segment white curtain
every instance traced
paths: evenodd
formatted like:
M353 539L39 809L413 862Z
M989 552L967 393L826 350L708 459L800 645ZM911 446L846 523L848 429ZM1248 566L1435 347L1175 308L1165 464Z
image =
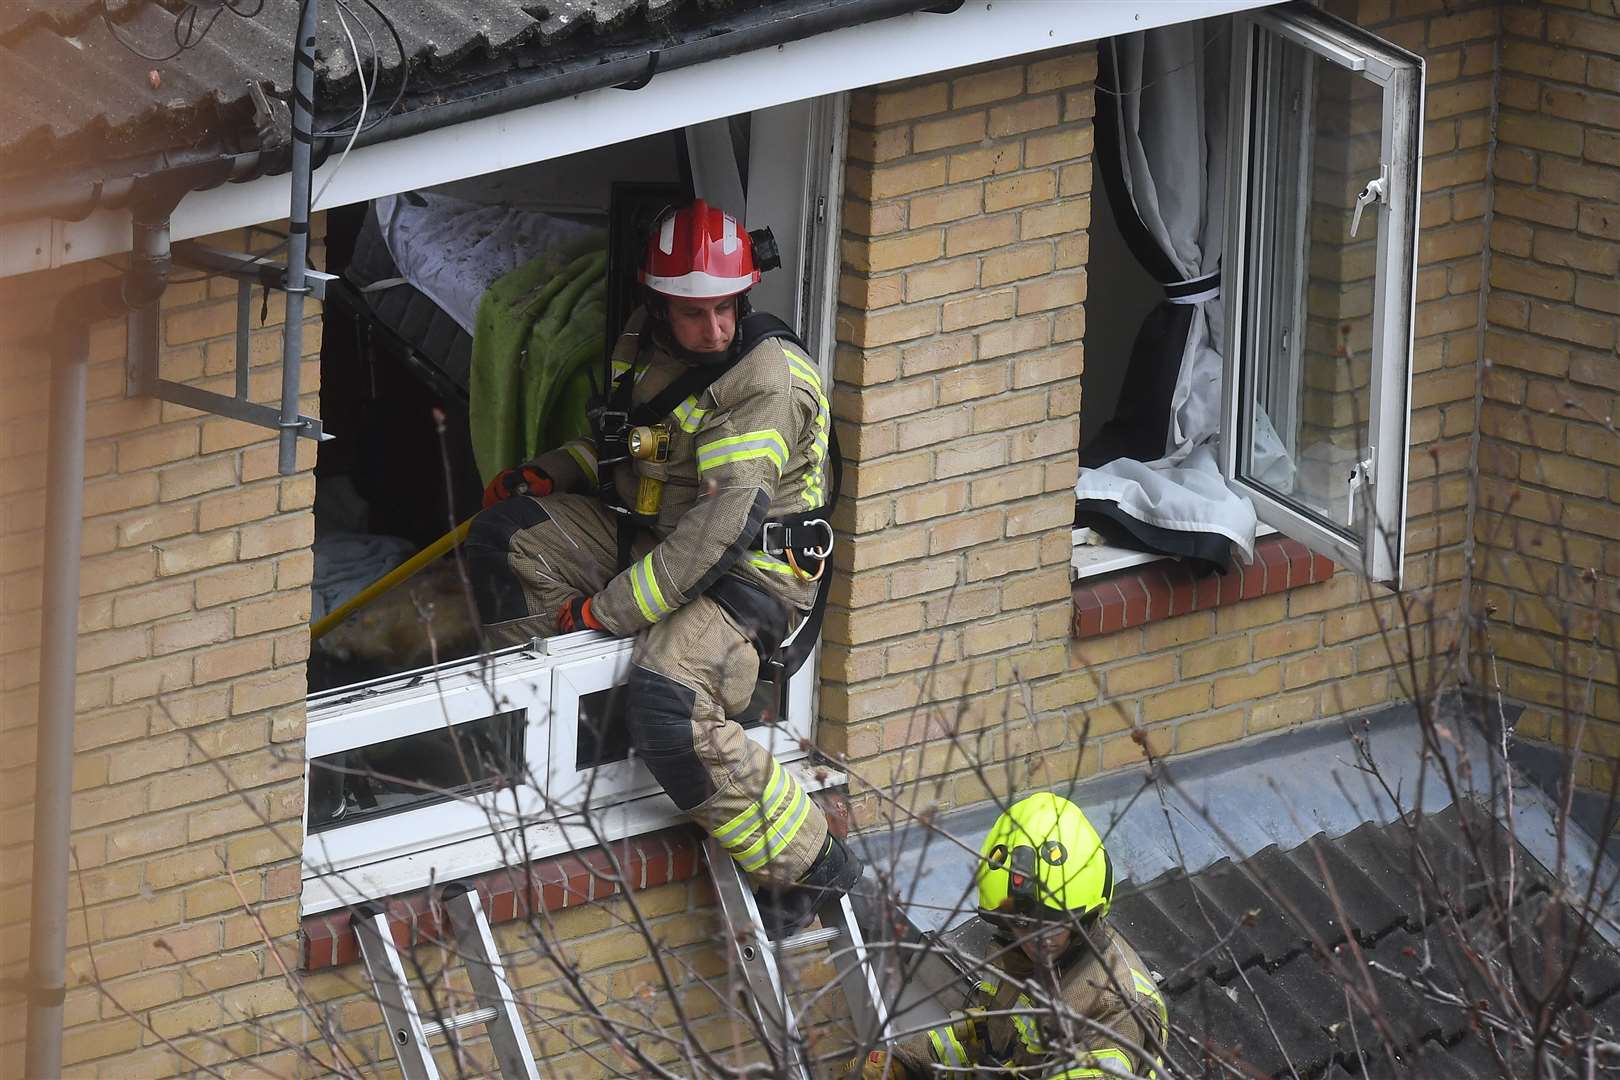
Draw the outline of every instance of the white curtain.
M1220 428L1224 322L1219 286L1226 203L1226 171L1230 30L1228 20L1205 20L1119 37L1104 43L1114 68L1116 93L1098 89L1097 123L1115 125L1123 185L1130 205L1114 207L1116 216L1136 215L1141 227L1121 228L1138 245L1149 242L1157 251L1138 251L1139 258L1161 281L1168 303L1193 307L1184 342L1164 341L1164 350L1179 349L1179 364L1166 420L1163 458L1150 462L1120 460L1081 470L1075 497L1110 504L1126 517L1157 529L1208 534L1230 539L1243 562L1252 559L1256 517L1250 500L1231 491L1221 478L1213 447Z

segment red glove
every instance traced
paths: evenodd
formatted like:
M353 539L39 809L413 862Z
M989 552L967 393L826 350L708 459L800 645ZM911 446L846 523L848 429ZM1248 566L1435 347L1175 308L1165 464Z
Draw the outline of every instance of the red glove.
M590 629L602 631L606 629L593 615L591 609L591 599L583 596L577 596L558 610L556 619L560 633L568 633L584 629Z
M553 489L552 479L537 467L530 464L500 471L490 482L482 494L482 506L486 509L498 502L516 495L545 496L551 494Z

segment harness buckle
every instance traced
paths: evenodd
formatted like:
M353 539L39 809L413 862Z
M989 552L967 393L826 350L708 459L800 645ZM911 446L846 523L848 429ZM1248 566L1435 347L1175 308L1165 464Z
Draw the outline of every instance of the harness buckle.
M762 527L760 539L761 550L766 554L778 556L782 555L786 549L786 525L779 521L765 521ZM777 534L773 540L773 528Z
M825 545L805 549L807 555L818 560L826 560L832 552L835 544L835 534L829 523L825 519L815 518L801 523L805 528L818 526L824 531L826 538Z

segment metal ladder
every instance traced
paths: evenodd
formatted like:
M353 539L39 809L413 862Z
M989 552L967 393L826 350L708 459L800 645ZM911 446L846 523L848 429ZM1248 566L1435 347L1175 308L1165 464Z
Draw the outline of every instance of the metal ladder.
M391 1042L405 1080L438 1080L440 1075L428 1040L468 1026L484 1024L493 1047L498 1075L505 1080L538 1080L538 1070L477 891L463 886L448 886L444 900L455 934L455 949L469 977L478 1008L446 1017L442 1022L421 1019L384 911L371 904L356 911L353 920L365 966L391 1036Z
M811 1065L805 1058L796 1015L787 997L778 964L778 954L791 955L831 944L831 957L859 1039L866 1045L879 1045L888 1037L889 1013L848 894L820 911L821 927L778 941L768 941L754 897L743 872L718 841L710 837L703 848L723 914L731 930L731 944L763 1031L770 1037L777 1057L792 1080L813 1080Z

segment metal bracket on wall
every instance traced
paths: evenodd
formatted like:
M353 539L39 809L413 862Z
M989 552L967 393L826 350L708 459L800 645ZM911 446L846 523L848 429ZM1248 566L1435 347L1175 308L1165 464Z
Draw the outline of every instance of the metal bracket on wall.
M220 250L193 242L181 242L172 247L175 263L237 280L236 350L234 395L227 395L160 378L158 371L160 321L156 304L131 309L128 316L129 356L126 391L129 396L149 396L278 431L283 428L278 408L249 401L250 336L253 287L285 289L286 267L252 255ZM319 418L300 415L294 425L299 436L325 442L334 436L324 432ZM324 301L328 282L336 280L334 275L306 269L307 294Z

